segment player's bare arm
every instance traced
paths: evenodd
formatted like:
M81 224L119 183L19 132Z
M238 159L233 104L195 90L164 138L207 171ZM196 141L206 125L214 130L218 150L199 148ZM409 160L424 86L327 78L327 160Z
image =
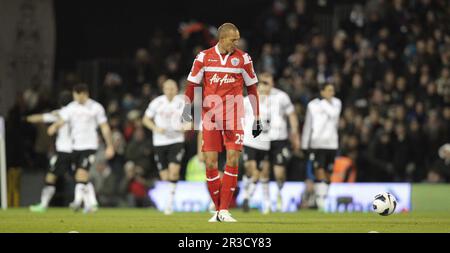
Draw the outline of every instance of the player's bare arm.
M115 153L113 145L111 130L107 122L100 124L100 129L102 133L102 135L106 144L106 148L105 153L107 159L111 159L114 155Z
M294 151L297 152L300 150L300 138L298 129L299 127L298 123L298 119L297 115L295 111L294 111L290 113L288 117L291 128L290 134L291 136L290 138L293 148Z
M181 126L181 130L182 132L189 131L193 129L193 122L183 122Z
M60 128L65 124L65 121L61 119L57 121L50 126L49 127L47 130L47 134L50 136L53 136L58 130Z
M148 117L144 116L142 121L143 125L152 131L155 132L163 134L165 131L165 129L156 126L156 125L152 119Z
M33 114L26 117L25 116L25 120L29 123L33 124L40 123L50 123L56 120L57 119L61 119L60 118L58 111L59 110L55 110L49 113ZM44 115L49 115L54 117L55 119L50 119L52 120L47 119L46 121L46 116Z
M26 117L26 121L29 123L35 124L37 123L41 123L45 120L43 120L43 115L41 114L32 114L34 115L30 115Z
M252 133L253 137L257 137L262 131L262 127L260 119L259 110L259 98L257 90L257 84L252 84L254 85L246 86L252 108L254 117L255 120L253 124Z

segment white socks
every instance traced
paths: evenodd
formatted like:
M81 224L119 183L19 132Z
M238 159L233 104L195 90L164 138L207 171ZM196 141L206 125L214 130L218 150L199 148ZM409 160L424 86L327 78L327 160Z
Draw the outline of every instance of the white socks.
M249 184L250 178L246 175L244 174L242 178L242 182L243 182L244 189L246 189L247 186L248 188L248 182Z
M248 191L248 198L251 198L253 195L256 189L256 186L257 182L250 181L252 182L249 184Z
M95 191L94 186L90 181L87 185L86 183L86 191L85 206L89 206L90 207L94 206L98 206L98 201L97 203L96 195Z
M166 214L171 214L173 211L173 206L174 198L176 190L177 183L175 182L169 182L169 195L167 201L165 210Z
M318 182L314 184L314 189L316 196L316 203L319 210L324 210L325 206L325 203L327 196L329 186L330 185L324 182Z
M42 189L41 196L41 200L40 205L46 208L47 208L50 201L54 195L55 191L55 186L53 185L47 185Z
M74 205L79 206L84 202L85 207L90 207L97 206L98 204L95 191L93 184L90 182L85 184L83 183L77 183L75 187L75 192Z
M85 200L86 184L82 183L76 183L75 188L75 195L73 204L76 206L81 206L81 205L84 199Z
M267 179L260 179L261 185L262 183L263 197L263 203L269 203L270 205L270 199L269 184L269 180Z
M284 185L284 182L282 181L277 181L278 193L277 197L278 196L281 196L281 192Z
M247 175L243 175L242 179L243 185L243 190L244 190L243 194L243 198L245 199L249 199L250 195L249 193L249 189L251 181L251 177L250 179Z

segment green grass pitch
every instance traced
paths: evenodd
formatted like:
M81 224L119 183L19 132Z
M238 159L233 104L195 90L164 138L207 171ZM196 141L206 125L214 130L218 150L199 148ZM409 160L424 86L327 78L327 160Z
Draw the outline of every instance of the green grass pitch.
M386 217L373 213L321 213L314 211L301 211L293 213L275 213L264 215L255 210L249 213L244 213L240 210L231 210L238 223L208 223L207 221L211 216L209 212L193 213L178 213L168 216L153 209L110 209L104 208L95 213L88 214L76 213L67 208L50 208L46 213L32 213L23 208L0 211L0 233L66 233L70 231L77 231L81 233L212 233L344 233L367 233L371 231L376 231L380 233L437 233L450 233L450 213L442 211L420 211L408 213L394 214Z

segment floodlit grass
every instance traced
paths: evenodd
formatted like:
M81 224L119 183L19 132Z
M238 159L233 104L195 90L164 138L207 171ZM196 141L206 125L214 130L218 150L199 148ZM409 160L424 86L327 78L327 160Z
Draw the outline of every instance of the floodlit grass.
M96 213L87 214L75 213L66 208L51 208L45 213L32 213L24 208L0 211L0 233L66 233L70 231L77 231L81 233L366 233L370 231L376 231L382 233L426 233L431 232L450 233L450 213L434 211L417 211L409 213L394 214L386 217L371 213L343 213L339 214L321 213L314 211L303 211L292 213L275 213L264 215L255 210L249 213L244 213L239 210L231 210L238 223L207 223L212 214L206 212L200 213L178 213L168 216L153 209L101 209Z

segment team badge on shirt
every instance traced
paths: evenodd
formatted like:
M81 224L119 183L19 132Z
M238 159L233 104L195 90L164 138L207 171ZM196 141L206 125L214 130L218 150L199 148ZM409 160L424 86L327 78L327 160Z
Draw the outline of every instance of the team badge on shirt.
M231 64L234 66L238 66L240 61L238 58L232 58L231 60Z

